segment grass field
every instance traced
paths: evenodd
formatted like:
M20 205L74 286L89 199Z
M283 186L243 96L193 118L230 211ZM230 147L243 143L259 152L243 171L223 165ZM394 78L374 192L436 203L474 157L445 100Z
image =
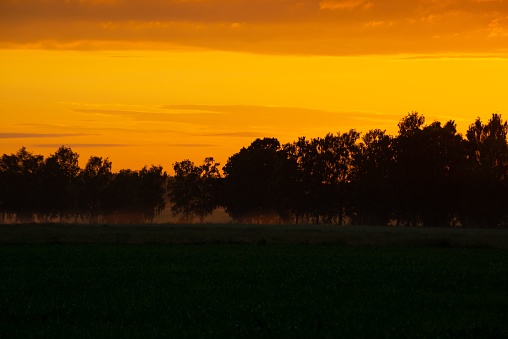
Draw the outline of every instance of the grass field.
M505 249L477 248L316 245L272 244L268 238L268 244L176 244L171 245L87 244L5 244L0 246L0 337L176 337L294 337L407 338L508 338L508 253Z
M56 224L8 224L0 226L0 244L39 244L43 243L78 244L88 243L95 244L323 244L346 245L428 247L487 248L508 248L508 229L476 229L440 228L371 227L324 225L246 225L224 224L187 224L119 225Z
M26 225L0 225L0 336L11 337L241 337L469 337L508 338L508 230L317 226L311 225L84 225L30 224Z

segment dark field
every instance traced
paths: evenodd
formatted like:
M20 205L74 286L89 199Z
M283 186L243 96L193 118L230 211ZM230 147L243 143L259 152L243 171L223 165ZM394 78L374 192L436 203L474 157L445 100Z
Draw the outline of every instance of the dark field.
M257 244L317 244L342 245L428 247L487 248L508 248L508 229L478 229L381 227L322 225L249 225L225 224L186 224L120 225L56 224L9 224L0 226L0 244L39 244L43 243L82 244L86 243L97 244Z
M0 337L202 337L347 337L508 338L508 252L504 249L423 247L271 244L257 244L146 245L112 244L5 244L0 246Z
M29 224L30 225L0 225L0 282L0 327L5 336L40 337L139 337L143 336L204 337L244 336L255 337L451 337L508 337L508 232L504 230L428 229L417 228L256 225L86 225Z

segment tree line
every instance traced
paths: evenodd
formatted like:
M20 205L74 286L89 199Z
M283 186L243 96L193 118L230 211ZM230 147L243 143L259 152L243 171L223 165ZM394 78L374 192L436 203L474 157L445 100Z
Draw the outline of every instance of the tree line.
M209 157L199 166L187 159L173 164L174 176L169 177L161 166L145 167L139 171L125 170L113 174L109 159L91 156L83 170L78 166L78 154L63 146L47 158L33 154L22 148L15 154L3 155L0 161L0 211L3 220L14 219L19 222L60 220L71 221L134 223L152 222L164 209L169 199L172 213L187 222L197 219L201 221L221 206L236 223L303 223L325 224L425 226L503 227L508 220L508 124L496 113L484 124L479 117L469 127L465 135L458 134L455 121L426 123L423 115L413 112L401 119L396 137L376 128L363 135L355 130L308 139L304 136L291 143L282 144L275 138L257 139L230 157L221 172L219 164Z
M43 222L57 221L64 222L83 222L96 223L100 222L121 223L125 222L134 223L153 222L154 218L165 208L165 198L167 175L160 166L145 167L139 171L123 170L112 174L112 163L106 158L91 156L83 170L79 166L78 161L79 155L70 148L62 146L47 158L30 153L23 147L17 153L9 155L4 154L0 159L0 210L2 221L12 220L23 223L36 221Z
M235 221L249 223L278 222L295 223L304 222L317 224L384 225L441 227L448 226L481 227L497 227L506 225L508 214L508 146L507 141L508 125L499 114L494 114L486 124L479 118L470 125L465 135L458 134L455 121L443 123L436 121L425 126L425 118L415 111L402 118L398 125L398 135L392 136L382 130L374 129L363 135L353 129L345 133L329 134L323 137L308 139L302 136L292 143L282 144L275 138L258 139L229 158L221 176L212 158L207 158L202 166L197 166L188 160L174 163L175 175L170 186L171 191L172 211L188 218L193 216L201 219L221 205Z

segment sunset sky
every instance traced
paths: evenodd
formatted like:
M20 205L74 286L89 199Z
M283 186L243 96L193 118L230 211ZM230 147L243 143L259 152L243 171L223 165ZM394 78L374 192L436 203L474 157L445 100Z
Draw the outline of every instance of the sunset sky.
M169 173L173 163L187 158L198 163L210 155L224 164L229 156L259 137L277 137L282 142L294 141L300 136L315 137L352 128L362 132L378 127L396 134L398 121L409 112L418 111L426 116L427 122L455 120L461 133L479 116L486 121L493 112L508 118L508 0L110 0L0 0L0 154L12 153L25 145L29 151L47 156L63 144L80 153L83 167L90 155L109 157L115 171L125 168L138 169L147 164L163 165Z

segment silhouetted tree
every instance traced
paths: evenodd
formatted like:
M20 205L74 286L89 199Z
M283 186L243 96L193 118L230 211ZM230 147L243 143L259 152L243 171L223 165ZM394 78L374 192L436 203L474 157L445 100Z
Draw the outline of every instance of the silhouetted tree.
M278 140L274 138L255 139L255 141L247 148L243 148L237 153L230 157L223 169L225 176L222 197L222 201L227 213L233 218L242 222L257 222L268 221L277 215L281 182L284 178L283 173L283 157L279 157L280 144Z
M393 145L394 139L384 131L377 129L370 131L363 136L362 141L359 146L359 151L355 160L355 167L353 185L353 195L355 215L353 217L353 223L358 224L381 225L386 225L392 217L391 213L394 196L393 184L390 181L393 170L395 159L394 147Z
M399 126L399 134L395 140L395 163L390 182L395 189L394 210L397 216L397 222L412 226L447 226L458 219L459 210L454 192L457 192L457 179L465 159L462 136L457 134L455 122L451 121L442 126L440 122L436 122L424 127L425 118L414 111L400 121Z
M359 146L357 142L360 136L358 132L353 129L346 133L338 134L336 136L328 135L323 139L325 147L323 156L325 156L327 177L326 182L331 188L333 193L331 200L331 209L328 213L329 222L336 216L339 225L344 224L345 217L350 217L352 212L351 199L352 199L351 184L354 176L355 168L355 161L359 152Z
M291 159L296 162L298 174L296 175L298 187L302 189L299 198L293 200L297 202L299 207L301 202L305 201L305 214L313 217L315 223L320 223L320 217L324 218L322 222L329 223L333 221L342 224L350 206L350 186L353 174L354 160L359 150L357 143L360 134L353 129L346 133L334 135L329 133L323 138L317 138L309 140L301 138L291 146L287 148Z
M422 157L423 150L425 146L421 133L425 118L416 112L412 112L402 119L399 123L399 133L394 143L395 157L395 167L392 175L395 192L394 209L397 215L397 223L412 226L420 225L421 221L419 212L424 178L427 174L424 170L424 161Z
M463 169L466 159L464 147L464 141L461 135L457 133L455 121L449 121L442 127L440 122L435 122L423 128L422 132L423 144L425 146L421 155L422 170L426 175L422 177L421 191L421 218L424 226L450 226L460 221L460 211L458 195L462 184Z
M470 126L466 134L467 143L468 166L467 170L468 182L467 200L465 204L466 216L466 223L483 227L496 226L505 215L508 204L508 151L507 140L508 126L507 122L502 120L501 115L494 113L487 124L483 124L479 118Z
M314 143L304 137L300 137L296 142L284 146L282 154L288 160L286 168L291 170L290 176L285 173L286 177L290 178L283 195L288 200L287 205L291 206L285 209L289 211L293 210L296 222L302 218L308 220L311 216L317 224L319 221L320 199L320 189L321 183L319 178L314 169L315 160L317 153Z
M142 203L141 186L141 181L139 177L139 172L128 169L122 169L118 173L113 174L106 193L105 203L106 217L108 222L115 223L143 223L143 214L140 207Z
M81 206L83 216L88 218L90 224L98 222L100 217L106 210L108 205L107 194L112 177L112 171L111 173L112 163L107 159L109 158L103 159L102 157L92 156L88 161L85 167L80 174L82 187L81 192Z
M196 166L189 160L174 163L175 176L169 181L168 188L170 201L174 204L171 209L175 215L181 215L187 223L195 216L202 222L207 215L211 214L218 204L218 181L220 178L220 173L218 167L220 164L215 162L213 158L211 157L205 159L201 166Z
M42 207L38 212L47 218L59 217L60 221L76 212L78 195L77 179L80 169L78 161L79 155L68 148L61 146L55 153L51 155L45 160L42 173L43 186L43 190L41 199Z
M200 172L198 167L194 165L194 163L189 160L185 160L175 163L173 167L175 172L174 178L169 182L168 191L168 195L173 205L171 209L174 215L181 215L187 223L190 221L193 214L195 204L197 199L200 182Z
M300 169L298 162L298 158L300 150L297 142L284 144L278 152L279 157L282 159L281 175L283 179L280 182L278 197L277 212L283 222L288 223L294 221L297 225L303 219L305 219L308 208L308 193L306 190L306 184L304 174ZM299 138L299 142L305 143L305 138Z
M8 155L4 154L0 160L0 168L2 184L1 195L3 219L8 215L14 216L17 222L30 222L34 220L34 216L37 212L41 203L41 174L44 161L44 157L40 155L34 155L27 151L24 146L15 154Z
M148 222L153 223L154 218L160 214L165 206L165 199L167 174L163 170L161 166L152 166L149 168L145 167L139 171L133 171L129 169L124 169L113 175L106 193L105 206L108 221L119 223L141 223Z
M167 179L167 175L161 166L156 166L152 165L150 168L144 167L140 170L139 175L141 186L141 208L143 216L143 219L153 223L154 218L160 214L165 208L166 185Z

